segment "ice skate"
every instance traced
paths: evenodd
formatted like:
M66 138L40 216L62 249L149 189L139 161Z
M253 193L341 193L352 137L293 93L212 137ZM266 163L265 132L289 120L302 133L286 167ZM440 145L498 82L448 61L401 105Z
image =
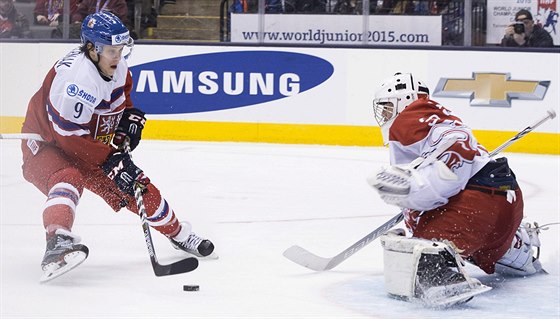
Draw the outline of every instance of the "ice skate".
M536 222L532 224L526 223L520 225L513 240L510 248L496 264L496 272L503 275L516 276L528 276L539 273L548 274L543 268L539 260L541 243L540 244L539 233L543 230L549 229L539 226Z
M41 266L44 272L39 282L43 283L49 281L60 276L81 264L87 257L89 253L89 249L85 245L79 244L81 238L64 229L57 229L54 236L48 239L45 254Z
M176 249L181 250L198 257L204 257L217 258L217 256L213 253L214 249L214 245L210 240L201 238L191 231L192 227L188 222L181 222L181 231L177 235L172 238L169 238L172 244Z
M465 277L463 273L455 271L459 269L454 257L446 251L442 253L438 254L422 254L419 263L417 272L415 297L421 300L426 306L431 307L444 308L468 302L475 296L491 289L491 288L481 284L477 279Z
M467 302L477 295L490 290L492 288L482 284L476 279L469 276L464 269L464 262L455 249L453 244L447 241L441 242L403 236L404 232L391 231L381 237L381 242L384 248L385 288L389 295L395 298L420 303L432 308L443 308Z

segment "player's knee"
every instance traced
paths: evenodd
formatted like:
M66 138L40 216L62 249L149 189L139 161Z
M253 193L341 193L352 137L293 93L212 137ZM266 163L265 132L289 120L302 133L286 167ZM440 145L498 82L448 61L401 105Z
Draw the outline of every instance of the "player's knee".
M60 184L70 185L69 188L72 188L72 191L78 194L79 198L83 192L84 184L84 179L82 175L78 169L73 167L66 167L56 172L49 178L47 187L49 192L57 185Z

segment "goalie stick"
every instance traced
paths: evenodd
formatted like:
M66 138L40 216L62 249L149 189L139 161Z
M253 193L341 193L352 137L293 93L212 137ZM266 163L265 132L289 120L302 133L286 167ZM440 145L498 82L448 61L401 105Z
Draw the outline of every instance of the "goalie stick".
M329 258L321 257L312 253L298 245L294 245L290 247L283 252L283 256L295 263L316 271L324 271L332 269L392 228L403 220L404 216L401 211L399 213L386 222L352 245L333 257ZM533 124L527 127L505 142L489 154L491 158L496 155L549 119L553 119L557 116L554 110L548 110L547 115ZM432 162L456 141L452 139L441 145L424 160L415 166L415 169L428 164Z

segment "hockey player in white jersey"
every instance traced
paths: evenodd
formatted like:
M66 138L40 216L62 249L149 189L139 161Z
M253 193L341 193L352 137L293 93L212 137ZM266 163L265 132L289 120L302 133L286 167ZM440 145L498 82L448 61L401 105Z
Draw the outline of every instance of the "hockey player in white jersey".
M443 106L429 98L429 89L422 81L407 73L398 73L384 81L376 91L373 103L375 118L380 126L385 144L389 146L390 164L367 179L386 203L402 208L406 224L412 236L406 237L404 230L394 230L381 237L384 252L385 274L385 288L390 295L409 300L419 300L430 306L447 306L468 301L474 296L491 289L469 276L464 267L465 260L477 266L489 274L496 272L512 275L528 276L544 271L537 257L540 244L538 237L539 229L528 224L521 224L523 216L523 195L506 158L492 159L484 147L478 143L470 128ZM436 161L424 162L425 157L436 151L441 153ZM441 150L440 144L451 145Z
M107 12L100 12L88 15L81 26L81 46L67 54L52 67L46 76L41 87L30 100L22 132L39 134L43 141L29 140L22 143L24 177L47 197L42 214L47 243L46 251L41 266L45 273L40 281L48 281L68 271L85 260L89 252L85 245L79 244L80 238L71 231L81 196L85 188L100 196L115 212L125 208L134 213L139 213L134 192L138 186L142 189L148 224L169 239L174 247L198 256L209 256L215 247L212 242L195 234L187 221L180 222L172 209L159 190L132 160L127 149L134 150L139 144L146 119L143 112L134 106L130 96L132 88L132 78L127 65L126 58L133 46L128 30L114 14Z

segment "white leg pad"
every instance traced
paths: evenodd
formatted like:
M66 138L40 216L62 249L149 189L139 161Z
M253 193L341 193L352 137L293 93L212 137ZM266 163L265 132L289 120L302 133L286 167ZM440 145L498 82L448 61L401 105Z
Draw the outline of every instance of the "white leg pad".
M389 233L380 237L381 242L384 249L384 265L385 287L387 293L398 297L411 298L415 296L417 270L420 257L422 253L428 253L437 254L445 249L446 244L439 242L435 242L423 239L400 236L390 231Z
M451 243L434 241L417 238L410 238L400 235L396 232L392 231L380 238L384 251L384 265L385 287L388 294L401 299L410 300L416 299L430 307L445 307L469 301L474 296L492 289L483 285L477 279L469 277L464 268L464 261L455 250Z

